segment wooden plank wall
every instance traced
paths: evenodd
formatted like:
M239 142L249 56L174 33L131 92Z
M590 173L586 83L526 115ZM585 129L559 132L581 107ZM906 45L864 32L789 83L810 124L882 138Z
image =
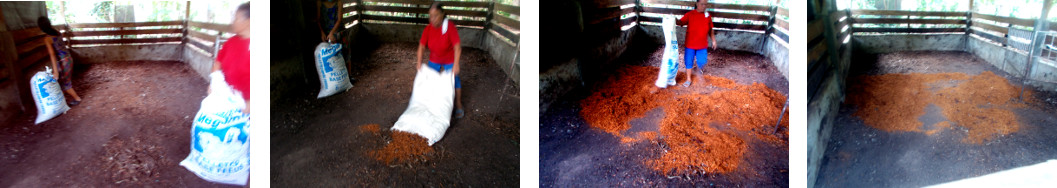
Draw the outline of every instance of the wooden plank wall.
M185 39L187 45L203 50L210 56L215 56L215 53L221 45L218 42L227 40L229 32L229 25L221 24L200 22L194 21L188 21L187 32Z
M788 42L789 21L783 18L788 18L789 14L787 8L778 7L777 5L752 5L732 4L712 3L708 11L714 18L714 27L719 28L756 31L763 31L769 34L774 35L786 42ZM638 13L638 22L644 22L648 24L659 24L662 20L661 15L673 15L679 18L686 13L693 10L695 6L695 1L689 0L637 0L637 7L641 9Z
M963 33L967 31L968 15L966 12L945 12L923 11L874 10L851 10L851 17L853 25L853 29L855 33Z
M519 42L520 24L519 18L520 12L520 6L499 3L489 0L478 0L476 1L443 1L450 20L459 26L481 28L496 32L500 36L515 43ZM433 1L429 0L347 0L348 8L343 9L347 19L343 21L350 27L356 22L365 22L383 24L392 24L396 23L409 24L428 24L428 10ZM505 16L496 12L503 12L511 16Z

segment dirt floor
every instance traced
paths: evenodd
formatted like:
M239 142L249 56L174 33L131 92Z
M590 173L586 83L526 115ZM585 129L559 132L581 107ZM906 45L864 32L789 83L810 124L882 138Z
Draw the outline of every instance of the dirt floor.
M84 101L64 114L34 126L35 112L27 113L0 126L0 165L5 170L0 170L0 187L68 187L73 186L96 187L222 187L226 185L211 183L201 179L177 164L190 153L190 132L192 120L206 94L207 82L182 62L114 62L104 64L76 65L74 75L74 88Z
M721 50L710 52L705 74L696 73L693 87L672 86L655 94L649 94L661 60L662 46L645 43L628 49L606 74L603 83L578 88L558 100L540 118L540 186L545 187L573 187L596 186L627 187L686 187L723 186L788 187L788 117L784 118L776 134L775 125L788 92L788 82L768 60L762 56L747 52ZM753 99L763 103L745 104ZM686 79L680 71L679 83Z
M1051 146L1057 139L1057 116L1057 94L1028 88L1029 93L1024 100L1017 100L1021 79L1011 76L969 53L959 52L900 52L859 57L854 61L848 85L849 96L840 110L820 170L818 181L820 187L920 187L980 176L1014 168L1040 163L1057 157L1057 149ZM900 110L887 110L893 105L901 105ZM888 93L883 95L871 96L871 94ZM866 110L861 106L872 106Z
M432 146L433 152L417 162L389 165L372 157L371 153L384 147L392 139L390 128L407 107L412 89L415 70L413 64L417 43L390 43L381 45L366 57L348 58L352 67L350 74L354 80L352 90L321 99L315 99L319 86L306 84L301 95L278 100L272 105L271 134L271 186L294 187L308 185L327 187L352 186L383 187L450 187L513 187L519 184L519 100L518 89L484 51L463 47L461 76L463 87L463 103L467 117L453 120L443 139ZM377 130L368 124L379 124Z

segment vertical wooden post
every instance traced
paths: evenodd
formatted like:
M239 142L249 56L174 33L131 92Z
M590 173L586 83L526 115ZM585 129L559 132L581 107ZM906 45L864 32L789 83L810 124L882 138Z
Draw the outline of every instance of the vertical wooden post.
M487 32L492 26L492 21L494 17L497 12L497 7L496 9L497 4L496 0L490 0L487 9L488 14L486 16L485 22L483 26L485 32L486 31Z
M764 35L765 37L771 34L773 28L775 23L776 16L778 4L777 1L779 0L774 0L769 10L769 16L767 26Z
M182 28L182 32L183 36L181 42L182 45L186 45L189 39L189 24L191 19L190 16L190 7L191 1L186 1L185 8L185 16L183 22Z
M975 0L969 0L969 8L967 12L966 13L966 29L965 34L967 35L971 33L972 31L972 29L971 28L973 23L972 18L972 14L974 11L974 4Z
M1028 60L1025 64L1024 72L1022 82L1027 86L1027 81L1031 79L1031 73L1032 69L1038 60L1037 56L1042 52L1044 44L1045 34L1049 29L1048 23L1050 22L1047 19L1053 0L1044 0L1043 2L1044 4L1042 8L1041 15L1035 19L1034 29L1033 27L1034 32L1031 49ZM1025 86L1021 87L1021 91L1019 95L1021 99Z
M356 0L357 4L357 20L361 23L359 24L363 24L364 13L365 9L364 7L366 6L363 1L364 0Z

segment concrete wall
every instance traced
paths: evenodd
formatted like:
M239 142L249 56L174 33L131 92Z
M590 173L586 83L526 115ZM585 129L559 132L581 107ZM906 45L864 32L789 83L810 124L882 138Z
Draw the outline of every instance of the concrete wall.
M946 51L964 51L966 48L965 40L967 35L962 34L894 34L892 35L854 35L851 40L853 41L857 51L861 51L867 53L886 53L902 51L923 51L927 50Z
M188 45L181 48L183 49L181 54L182 62L186 63L189 66L204 79L209 80L208 76L212 68L215 58L211 56L205 52L199 49L194 49Z
M763 45L762 54L769 59L774 66L780 71L787 80L789 80L789 57L788 43L784 42L777 38L772 36L767 36L764 44Z
M79 47L75 47L71 49L73 54L76 59L75 63L103 63L119 61L179 61L183 60L183 45L179 44L152 44L148 45L126 45Z
M967 39L967 51L979 57L985 61L1013 76L1022 77L1027 70L1029 59L1027 52L1018 51L1010 47L1003 47L997 44L975 36L972 36ZM1031 80L1037 80L1028 82L1028 85L1036 86L1044 90L1057 90L1057 74L1055 74L1057 67L1053 61L1043 60L1035 63L1031 71Z
M604 68L620 57L626 50L629 46L633 45L632 41L636 34L642 32L639 27L622 31L606 35L602 35L590 36L595 38L587 40L586 44L576 56L561 60L556 63L548 69L541 69L539 77L539 87L540 115L544 114L552 103L562 96L579 87L582 87L598 80L604 79L599 75L602 75L601 70L610 70ZM569 45L578 45L582 41L568 41Z

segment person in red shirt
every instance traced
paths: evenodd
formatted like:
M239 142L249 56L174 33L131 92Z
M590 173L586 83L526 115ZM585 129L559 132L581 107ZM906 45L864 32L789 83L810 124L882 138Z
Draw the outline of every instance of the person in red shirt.
M710 47L708 43L711 37L711 46L715 48L716 39L714 34L712 18L707 11L709 3L708 0L697 0L695 11L690 11L684 14L684 16L677 21L676 25L687 25L686 37L685 41L686 47L684 54L684 62L686 69L687 80L682 86L689 87L692 81L692 73L691 71L694 67L694 60L697 59L697 66L702 72L707 60L708 53L706 49Z
M429 23L425 28L421 37L417 53L417 57L415 63L415 67L421 71L422 57L424 50L428 48L430 52L427 66L435 71L441 72L450 70L454 74L455 84L455 109L454 116L457 118L463 118L464 112L461 103L461 81L459 76L460 70L460 55L461 53L460 40L455 24L449 22L443 9L443 5L439 2L434 2L429 9Z
M241 94L246 103L246 109L243 109L243 113L249 113L250 85L250 14L249 3L248 2L239 6L236 11L236 15L230 26L231 31L237 34L225 42L215 58L217 58L213 65L212 72L221 71L224 76L225 80L237 94Z

